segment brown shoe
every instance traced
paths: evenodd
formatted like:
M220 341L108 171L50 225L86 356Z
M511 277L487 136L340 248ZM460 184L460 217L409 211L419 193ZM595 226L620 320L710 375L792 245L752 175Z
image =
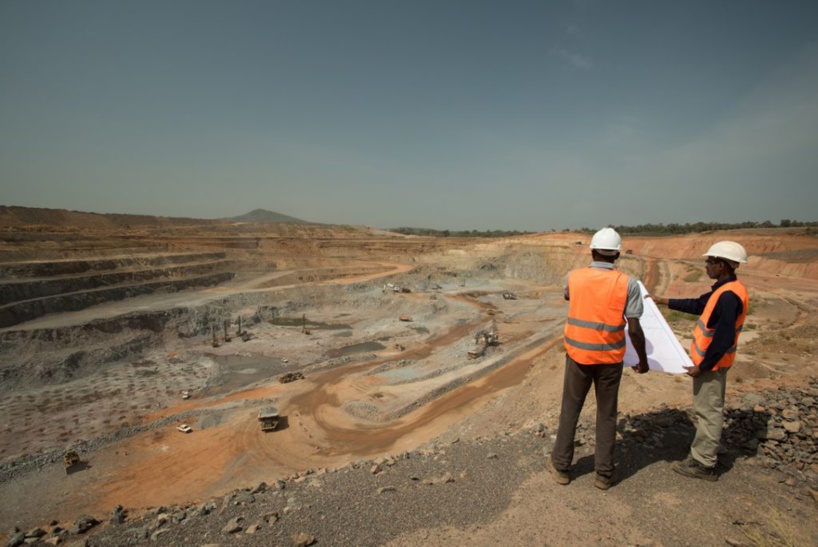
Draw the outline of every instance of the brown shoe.
M613 485L615 481L613 476L607 477L597 474L594 481L594 486L601 490L607 490Z
M673 463L671 467L675 472L688 477L714 482L718 480L718 475L713 467L708 468L699 463L699 462L691 457L685 458L685 460Z
M571 481L569 474L565 472L557 470L554 466L552 460L550 456L547 456L545 460L545 466L552 476L555 482L561 485L568 485Z

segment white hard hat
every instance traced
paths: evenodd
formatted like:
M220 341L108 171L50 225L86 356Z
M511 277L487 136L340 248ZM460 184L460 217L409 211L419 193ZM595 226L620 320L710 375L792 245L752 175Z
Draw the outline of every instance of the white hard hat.
M738 243L730 241L721 241L712 245L703 256L710 257L721 258L731 262L734 268L738 266L739 263L747 263L747 254L745 249Z
M621 249L621 237L613 228L607 227L596 232L592 238L590 245L591 250L619 252ZM602 253L605 254L615 254L613 253Z

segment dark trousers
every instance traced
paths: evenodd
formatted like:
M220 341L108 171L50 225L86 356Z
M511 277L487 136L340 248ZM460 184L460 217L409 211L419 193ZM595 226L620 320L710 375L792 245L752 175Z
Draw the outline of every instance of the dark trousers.
M555 469L568 472L573 461L576 428L586 396L593 384L597 405L596 430L595 469L598 474L607 477L611 477L615 469L614 455L618 404L618 394L623 368L623 363L599 365L588 365L578 364L566 354L566 361L562 402L556 442L552 452L552 461Z

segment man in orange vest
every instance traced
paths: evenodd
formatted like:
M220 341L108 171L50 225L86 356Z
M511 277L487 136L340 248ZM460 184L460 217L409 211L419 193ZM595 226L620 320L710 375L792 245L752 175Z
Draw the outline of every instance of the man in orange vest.
M729 241L723 241L713 244L705 255L707 276L715 281L709 293L690 299L671 299L655 296L654 301L675 310L700 315L694 329L690 352L694 366L688 369L688 375L693 377L693 407L697 419L695 436L687 458L672 465L673 470L685 476L712 481L719 479L716 470L718 453L722 432L727 372L734 362L738 338L745 320L749 304L748 290L737 278L735 271L741 263L747 263L747 253L740 244Z
M596 476L593 486L606 491L614 482L615 463L614 458L619 387L623 371L623 361L626 349L626 327L639 361L633 369L642 374L649 370L645 347L645 338L639 320L643 312L643 301L637 281L615 269L615 261L620 257L621 237L613 228L603 228L593 236L590 247L593 261L589 267L572 270L566 277L564 297L570 302L564 333L566 360L562 403L557 438L550 457L546 458L546 466L557 484L568 485L571 480L569 472L573 461L576 427L586 397L593 384L597 403L595 464Z

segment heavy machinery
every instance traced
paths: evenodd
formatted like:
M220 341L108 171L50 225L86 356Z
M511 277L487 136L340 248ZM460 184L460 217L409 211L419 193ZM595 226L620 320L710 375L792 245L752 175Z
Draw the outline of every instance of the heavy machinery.
M275 431L278 427L280 418L278 409L275 407L265 407L260 409L258 416L262 431Z
M80 456L76 450L72 448L68 448L64 453L63 457L64 461L65 473L69 474L71 470L80 464L81 462Z
M499 344L499 336L496 323L497 322L493 321L489 330L479 330L475 335L475 346L467 352L468 358L471 359L475 359L484 355L489 346L495 346Z
M299 372L289 372L280 376L278 379L280 383L287 383L302 379L304 379L304 375Z
M397 293L411 293L411 289L404 287L397 286L391 283L388 283L383 286L383 292L391 291Z

